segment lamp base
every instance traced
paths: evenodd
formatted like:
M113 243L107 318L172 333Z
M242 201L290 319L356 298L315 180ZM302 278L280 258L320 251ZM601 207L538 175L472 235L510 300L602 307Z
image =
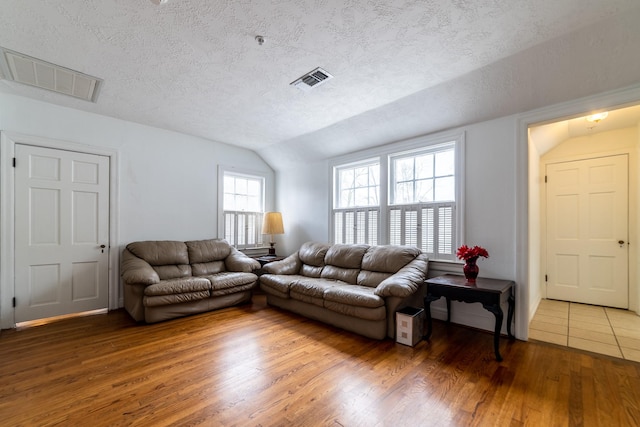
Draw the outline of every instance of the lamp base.
M268 250L268 254L272 256L276 256L275 245L274 247L275 243L273 242L271 242Z

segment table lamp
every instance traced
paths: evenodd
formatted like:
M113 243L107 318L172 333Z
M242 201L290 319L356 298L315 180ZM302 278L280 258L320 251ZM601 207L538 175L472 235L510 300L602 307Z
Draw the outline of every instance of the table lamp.
M283 226L282 215L280 212L265 212L263 220L262 234L270 234L270 242L269 255L274 256L276 255L275 248L274 234L284 234L284 230Z

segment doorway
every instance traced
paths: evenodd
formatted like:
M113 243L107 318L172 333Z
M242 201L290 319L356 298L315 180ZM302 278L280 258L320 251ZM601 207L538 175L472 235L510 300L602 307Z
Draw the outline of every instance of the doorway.
M88 311L108 308L108 282L109 232L109 158L105 156L22 144L16 144L15 151L15 318L16 323Z
M78 240L83 241L85 246L81 252L85 254L99 252L98 256L106 259L107 281L105 292L100 293L100 298L106 298L106 303L100 299L101 308L116 309L122 305L122 295L119 286L118 201L118 156L117 151L107 148L10 132L2 131L0 135L0 308L0 329L16 328L16 305L25 298L17 288L16 278L19 274L16 269L17 264L16 259L18 246L16 225L25 218L16 218L18 197L16 193L16 181L17 169L13 165L14 159L18 165L17 152L21 145L61 151L79 155L76 165L77 181L92 181L96 168L84 160L97 156L103 161L107 160L106 168L107 174L100 179L103 185L105 181L109 192L105 199L96 203L106 203L106 216L107 220L106 239L102 231L95 232L92 225L86 222L79 223L74 232ZM77 280L87 283L94 273L105 267L87 258L80 260L71 271ZM77 192L75 209L87 211L101 198L94 196L85 188ZM90 286L72 289L72 299L78 302L91 300L96 292ZM99 238L98 250L94 247L89 250L90 234L96 232ZM34 279L49 291L52 283L47 283L41 276ZM49 267L39 267L31 270L46 271ZM46 237L46 230L41 230L40 238ZM89 311L81 306L72 310ZM38 303L54 298L47 296ZM51 218L42 214L44 221ZM49 191L48 198L56 192ZM45 266L50 264L44 263L39 265ZM40 195L48 192L43 190ZM90 157L83 158L82 154Z
M628 154L617 155L545 164L546 212L546 268L545 273L546 295L549 299L628 309Z
M636 338L640 317L640 299L638 281L638 261L640 254L635 243L640 229L640 180L638 154L640 150L640 91L629 91L623 95L617 94L579 101L522 118L523 141L527 141L527 153L520 152L521 158L526 159L528 168L527 183L519 188L528 192L525 199L528 206L521 211L527 213L526 229L522 228L521 241L527 241L528 251L526 259L522 257L522 270L529 282L527 332L529 338L583 349L640 361L640 347ZM627 253L627 309L609 308L604 305L615 305L606 302L599 305L569 302L570 298L558 296L549 291L545 278L549 262L547 235L548 226L545 177L549 164L570 165L574 162L618 156L626 157L628 178L627 239L615 238L625 241L622 248L616 239L611 246ZM609 105L608 118L589 122L579 112L596 104ZM565 221L562 232L566 235L578 221ZM551 117L566 117L570 115L576 118L550 121ZM610 225L613 220L602 220ZM611 208L611 204L605 204L605 209Z
M529 201L538 212L539 224L530 224L531 230L538 234L540 259L537 291L540 298L549 298L637 310L637 264L629 261L637 258L638 253L633 244L638 232L638 150L640 143L640 105L610 110L607 118L591 122L584 116L529 128L530 149L535 157L531 166L537 170L537 176L531 180ZM548 215L549 209L566 214L561 224ZM593 237L590 255L585 252L588 235ZM549 172L557 175L550 183L544 182ZM586 296L587 288L601 288L590 296ZM604 184L615 176L616 184ZM581 180L580 185L568 185L573 181ZM618 186L615 192L611 192L611 185ZM568 182L557 186L562 179ZM563 247L574 243L574 248ZM595 203L593 207L589 206L589 200ZM583 252L579 257L576 248ZM616 291L604 289L611 286ZM532 289L533 298L537 289ZM582 240L577 239L579 233Z

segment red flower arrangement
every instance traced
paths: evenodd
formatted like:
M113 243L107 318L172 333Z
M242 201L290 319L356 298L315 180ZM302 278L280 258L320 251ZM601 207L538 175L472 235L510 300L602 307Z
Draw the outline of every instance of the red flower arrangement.
M466 245L463 245L457 249L457 257L462 260L476 259L481 256L486 258L490 257L488 251L484 248L477 245L471 248Z

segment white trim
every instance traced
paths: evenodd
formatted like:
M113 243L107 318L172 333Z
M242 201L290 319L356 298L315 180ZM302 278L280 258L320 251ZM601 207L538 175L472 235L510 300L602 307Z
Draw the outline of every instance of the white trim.
M114 150L83 144L9 132L0 132L0 176L2 183L0 190L0 233L1 237L0 242L0 328L15 328L14 310L12 306L12 301L15 295L14 268L15 231L13 214L15 209L14 187L15 181L15 174L12 164L12 160L15 156L15 144L22 144L62 150L79 152L109 157L110 190L109 225L109 280L108 287L109 297L108 308L112 310L123 306L123 297L120 293L119 266L120 248L118 240L119 231L118 180L118 152Z
M514 248L516 255L516 323L515 334L518 339L527 340L530 312L540 301L529 301L530 291L529 246L530 237L528 232L529 226L529 206L528 201L530 172L528 165L528 146L529 142L528 133L529 126L538 124L547 123L564 119L583 116L586 112L605 109L613 109L638 104L640 100L640 84L575 100L539 109L516 116L515 139L517 144L515 153L516 175L516 198L515 202L516 222L516 239ZM640 307L640 297L637 305Z
M259 178L263 179L263 212L275 211L274 196L274 178L273 173L269 172L240 168L233 166L218 164L218 189L217 199L218 203L218 222L217 227L218 233L218 237L224 238L224 175L226 173L253 178Z
M446 131L395 142L381 146L333 158L328 161L330 182L330 200L328 217L330 217L328 235L328 241L334 241L334 206L336 197L336 170L341 167L347 167L352 165L365 164L379 158L380 166L380 191L379 244L389 241L388 220L389 194L389 164L391 156L408 153L413 151L426 150L453 142L455 151L456 213L455 212L456 222L455 226L456 232L455 241L451 243L456 249L465 238L465 212L464 208L465 182L465 168L466 134L464 130L459 129L454 131Z
M340 190L339 176L340 172L344 170L375 166L377 165L379 169L378 174L380 180L380 174L382 167L380 157L372 157L355 162L344 164L336 165L332 167L332 197L331 197L333 209L331 210L348 210L364 208L380 208L380 194L378 194L378 204L374 205L358 205L343 207L339 206ZM378 185L380 191L381 184L380 182Z

